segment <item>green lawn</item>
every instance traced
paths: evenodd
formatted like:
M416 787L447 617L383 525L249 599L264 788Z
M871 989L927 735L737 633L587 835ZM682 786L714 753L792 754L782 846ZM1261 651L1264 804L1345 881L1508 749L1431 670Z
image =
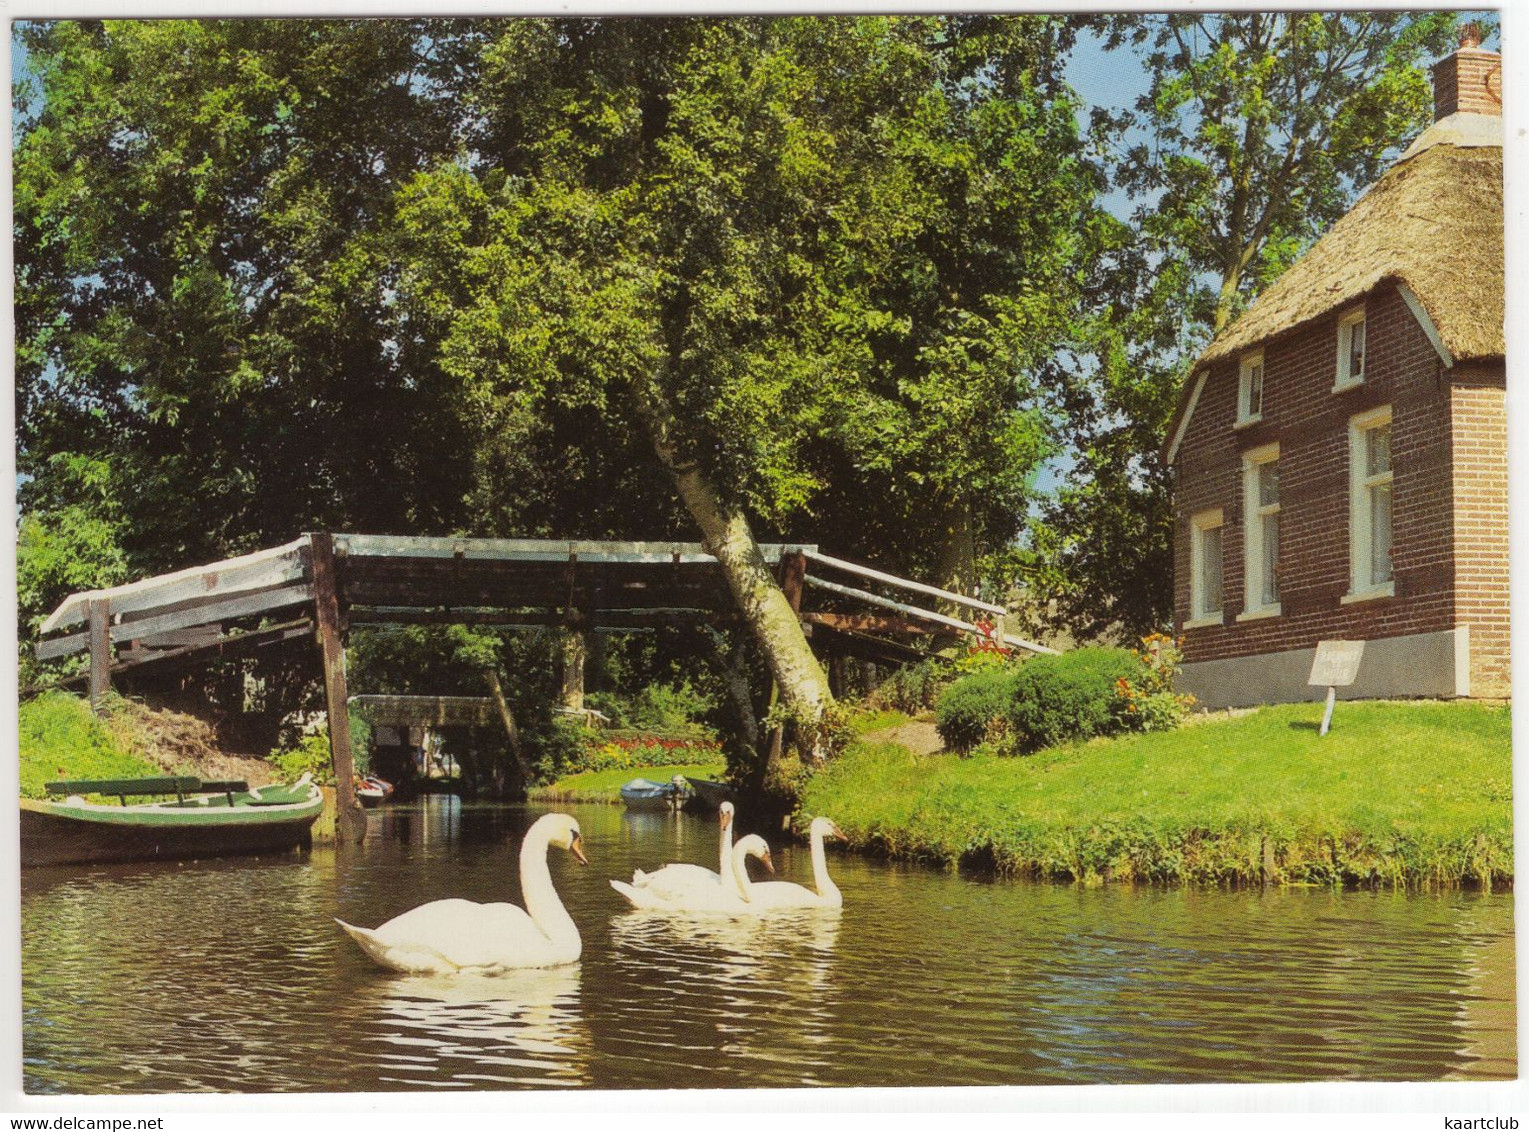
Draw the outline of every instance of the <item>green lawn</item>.
M861 736L873 731L890 729L912 721L913 717L903 712L889 709L876 709L853 714L848 721L849 728L854 735Z
M723 763L719 761L714 763L671 766L619 768L572 775L545 786L533 788L529 791L530 799L537 801L568 802L620 802L619 788L636 777L658 782L669 782L676 774L711 780L720 780L725 770Z
M1507 708L1464 703L1368 702L1339 704L1330 735L1317 736L1321 705L1283 705L1235 715L1217 715L1172 732L1116 738L1058 748L1027 758L932 756L916 758L898 746L857 744L807 783L800 809L803 814L828 814L861 846L890 854L1060 878L1230 882L1259 881L1266 867L1279 882L1414 884L1493 883L1512 878L1510 720Z

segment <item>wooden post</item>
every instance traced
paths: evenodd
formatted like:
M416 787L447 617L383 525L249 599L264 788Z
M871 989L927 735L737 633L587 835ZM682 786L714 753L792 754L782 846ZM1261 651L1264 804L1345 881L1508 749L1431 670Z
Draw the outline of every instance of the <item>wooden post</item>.
M781 587L793 612L800 613L806 568L806 555L800 551L781 556Z
M89 640L89 702L92 710L99 714L103 711L103 700L111 688L109 670L112 661L109 624L109 602L104 599L91 599L88 606Z
M348 699L332 536L331 532L314 532L309 535L318 642L320 646L326 697L326 707L332 763L336 779L337 811L336 838L359 842L365 838L366 817L355 792L355 772L348 716Z
M843 698L846 694L846 657L841 653L836 653L829 658L829 677L830 689L837 698Z
M518 798L523 798L529 781L529 770L525 761L517 725L506 700L498 674L492 669L485 669L484 674L508 736L510 750L518 770L519 778L512 793Z

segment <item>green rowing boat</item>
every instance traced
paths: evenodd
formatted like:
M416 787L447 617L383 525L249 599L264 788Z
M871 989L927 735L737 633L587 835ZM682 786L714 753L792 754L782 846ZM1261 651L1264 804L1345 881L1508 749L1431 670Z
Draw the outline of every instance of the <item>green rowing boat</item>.
M323 810L322 792L306 777L293 784L251 788L243 781L207 781L182 776L117 780L75 780L47 784L48 793L63 796L62 801L21 799L21 861L28 866L127 860L191 858L288 850L309 842L312 825ZM129 805L128 797L165 796L163 800ZM116 804L86 800L101 796L116 797Z

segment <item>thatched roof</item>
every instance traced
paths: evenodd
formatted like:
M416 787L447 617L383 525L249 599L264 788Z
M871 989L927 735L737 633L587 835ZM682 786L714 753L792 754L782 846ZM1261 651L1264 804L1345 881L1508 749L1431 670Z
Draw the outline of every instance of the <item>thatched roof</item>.
M1504 356L1504 208L1500 118L1493 132L1463 113L1437 123L1296 263L1273 284L1199 356L1197 369L1319 318L1364 295L1384 281L1403 282L1419 299L1455 361Z

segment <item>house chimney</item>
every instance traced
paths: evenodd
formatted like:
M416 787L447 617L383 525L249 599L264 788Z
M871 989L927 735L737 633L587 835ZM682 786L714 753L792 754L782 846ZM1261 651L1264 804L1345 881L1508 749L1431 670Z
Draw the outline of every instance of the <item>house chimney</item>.
M1435 122L1458 112L1496 116L1501 114L1502 98L1502 72L1500 54L1481 49L1482 33L1475 23L1467 23L1460 31L1460 50L1434 64Z

